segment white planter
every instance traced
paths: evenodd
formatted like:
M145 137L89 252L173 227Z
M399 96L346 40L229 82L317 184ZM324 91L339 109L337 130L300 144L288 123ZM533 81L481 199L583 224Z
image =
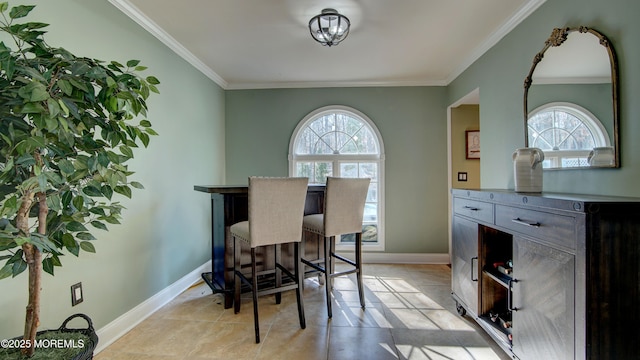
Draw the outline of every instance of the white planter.
M515 191L518 192L524 192L537 193L542 192L542 181L543 177L542 164L541 164L544 159L544 154L542 150L537 148L519 148L521 149L516 149L512 156L514 167Z
M595 147L590 153L587 160L590 166L614 166L614 151L613 147Z

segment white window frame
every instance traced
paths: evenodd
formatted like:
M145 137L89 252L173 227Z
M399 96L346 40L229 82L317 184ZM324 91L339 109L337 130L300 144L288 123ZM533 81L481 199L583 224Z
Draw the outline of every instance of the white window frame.
M559 110L571 114L580 120L590 131L593 136L595 147L606 147L611 146L607 130L602 123L596 116L586 109L576 104L567 102L552 102L540 106L529 113L528 120L538 114L543 112ZM561 167L562 160L571 158L580 159L580 166L588 166L587 162L587 158L592 149L585 149L583 150L544 150L545 158L544 167L553 167L551 168ZM530 140L530 146L534 146L532 142Z
M288 159L289 165L289 176L296 176L296 162L333 162L333 176L339 176L340 167L340 163L349 162L376 162L378 166L378 200L377 242L373 243L363 243L363 250L368 251L385 251L385 214L384 210L385 196L385 176L384 165L385 161L384 148L382 137L378 129L370 118L361 112L353 108L341 105L332 105L317 109L306 115L297 125L290 139ZM297 141L299 136L308 125L320 117L335 113L343 113L359 120L366 124L375 136L378 144L378 154L340 154L310 155L296 154L295 152ZM336 251L353 251L353 243L346 245L336 241Z

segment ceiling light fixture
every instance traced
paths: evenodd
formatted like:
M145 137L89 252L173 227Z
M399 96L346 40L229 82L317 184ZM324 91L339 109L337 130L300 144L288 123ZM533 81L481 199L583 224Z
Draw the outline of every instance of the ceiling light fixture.
M340 14L335 9L327 8L322 10L321 14L314 16L309 22L309 29L312 37L322 45L330 47L338 44L346 38L349 32L350 22L348 18Z

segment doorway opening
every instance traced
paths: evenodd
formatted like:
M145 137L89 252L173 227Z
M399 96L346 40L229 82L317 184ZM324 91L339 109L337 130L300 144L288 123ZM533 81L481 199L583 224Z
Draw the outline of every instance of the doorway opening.
M479 90L476 89L452 105L448 107L449 151L449 188L464 189L480 189L480 137Z
M448 190L449 196L448 200L449 250L449 256L451 260L451 241L452 205L451 188L480 189L480 143L470 147L469 143L473 144L474 139L479 141L480 121L480 102L479 89L477 88L447 108L448 162ZM470 151L477 150L477 152Z

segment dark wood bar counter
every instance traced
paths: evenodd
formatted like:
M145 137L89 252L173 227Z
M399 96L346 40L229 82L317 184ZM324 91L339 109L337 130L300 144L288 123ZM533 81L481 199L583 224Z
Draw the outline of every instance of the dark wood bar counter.
M233 287L234 283L233 264L233 241L229 231L230 226L238 222L248 220L248 185L211 185L209 186L194 186L195 191L211 194L212 243L211 248L212 272L202 274L203 279L211 288L215 292L223 293L225 300L225 308L230 308L233 304ZM325 185L309 184L305 206L305 215L323 212L324 191ZM273 262L272 249L258 254L263 266L268 267ZM293 263L292 259L293 255L292 249L282 246L282 256L284 264L290 264L293 269ZM249 254L248 247L243 253L243 258Z

